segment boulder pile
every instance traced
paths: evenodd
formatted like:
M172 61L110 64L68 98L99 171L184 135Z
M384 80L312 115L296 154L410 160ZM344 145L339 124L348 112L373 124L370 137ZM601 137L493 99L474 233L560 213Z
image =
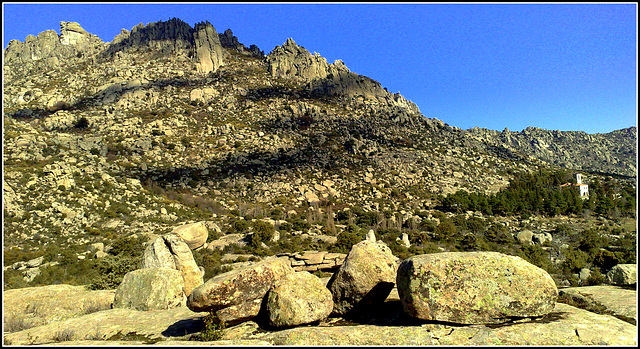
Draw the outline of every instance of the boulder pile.
M495 324L526 317L541 317L553 311L558 294L555 283L547 272L521 258L494 252L447 252L412 256L401 262L382 241L375 241L375 236L353 245L343 262L326 284L318 277L306 271L296 271L291 266L288 256L267 258L218 275L204 282L186 241L174 232L159 237L150 243L144 253L143 268L127 274L116 293L114 306L141 310L168 309L186 304L193 312L208 312L214 314L216 322L233 325L252 320L273 328L284 328L325 321L330 315L351 317L382 306L396 285L404 313L418 320L441 321L463 324ZM189 230L190 226L184 226L177 230ZM187 234L188 240L194 234Z

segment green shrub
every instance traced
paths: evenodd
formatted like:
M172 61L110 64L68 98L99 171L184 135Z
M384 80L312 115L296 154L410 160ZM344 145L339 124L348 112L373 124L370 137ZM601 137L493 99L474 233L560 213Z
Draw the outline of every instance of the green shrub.
M365 236L364 235L364 231L361 230L353 224L350 224L345 231L338 234L336 244L332 248L332 252L343 253L348 253L353 245L363 240Z
M585 283L584 286L591 286L605 284L607 281L605 274L604 276L597 268L593 270L592 269L591 273Z
M232 227L235 232L235 233L239 233L241 234L247 232L249 227L249 223L246 220L242 219L237 219L239 220L235 220L232 224Z
M273 237L275 231L273 225L267 222L263 221L254 221L253 224L253 234L250 235L249 239L250 239L249 243L252 247L256 248L260 246L262 242L266 243L270 241Z
M593 257L593 264L603 270L608 270L620 263L615 253L607 250L598 250Z
M215 341L219 340L223 337L226 326L224 322L220 322L214 312L210 312L204 319L204 327L202 331L195 338L200 341Z
M117 256L108 255L98 260L97 265L98 276L95 281L89 284L88 288L92 290L107 289L114 289L118 287L127 273L139 269L141 265L141 258L126 256L117 257Z
M551 261L548 253L538 245L522 245L517 254L518 256L539 267L543 269L549 273L555 273L555 267Z
M562 263L562 268L564 272L571 273L577 272L586 266L587 254L580 250L567 248L564 251L565 260Z

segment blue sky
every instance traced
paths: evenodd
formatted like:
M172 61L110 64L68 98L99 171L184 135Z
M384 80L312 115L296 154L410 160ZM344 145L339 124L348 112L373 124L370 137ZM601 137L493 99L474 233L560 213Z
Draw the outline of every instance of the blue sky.
M209 20L219 33L230 28L244 45L255 44L267 53L290 37L312 53L318 52L330 62L341 58L350 70L377 80L391 92L399 92L417 105L425 116L439 119L450 125L466 129L476 126L497 130L509 129L516 132L530 126L554 130L575 130L590 133L602 133L637 125L637 7L636 3L550 4L445 4L413 3L326 4L316 3L284 4L280 3L264 4L123 3L17 4L3 3L3 48L13 39L24 41L26 36L52 29L59 33L59 21L77 21L84 29L109 42L124 28L129 30L139 23L148 23L178 17L193 26L196 22Z

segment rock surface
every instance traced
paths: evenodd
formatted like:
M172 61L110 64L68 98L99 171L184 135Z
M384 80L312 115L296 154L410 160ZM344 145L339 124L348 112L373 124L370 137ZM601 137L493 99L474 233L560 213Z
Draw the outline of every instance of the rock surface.
M413 256L403 261L398 270L397 280L398 290L405 311L412 316L421 319L453 322L463 324L496 323L503 322L509 317L543 316L554 309L558 291L553 280L547 272L518 257L506 255L496 252L447 252L441 253Z
M374 242L366 240L353 245L342 265L334 275L327 286L333 295L334 305L334 313L342 315L352 311L357 312L359 308L368 307L384 302L395 283L397 269L399 262L398 258L394 256L389 248L382 241Z
M59 321L17 332L4 334L5 344L18 345L36 344L77 345L139 345L148 344L185 346L196 345L310 345L339 345L343 346L358 345L449 345L604 345L637 346L637 327L610 315L600 315L565 304L558 303L553 311L542 318L521 320L501 325L481 325L459 326L417 320L394 322L389 320L376 323L349 323L342 325L335 323L298 327L273 332L261 330L255 322L250 321L225 329L221 340L213 342L188 341L189 337L202 329L205 313L195 313L184 307L165 310L139 311L128 309L110 309ZM384 303L394 312L402 315L402 307L395 298ZM70 341L56 342L54 338L63 330L67 330L73 335ZM389 313L384 319L399 318ZM5 302L12 303L16 300L4 298ZM20 294L4 292L14 297ZM19 290L24 293L30 290Z
M287 275L276 282L267 294L266 309L266 314L270 325L278 328L295 326L314 322L326 319L333 310L333 300L331 292L327 289L324 283L317 277L305 271L302 271Z
M180 237L187 245L191 250L201 247L205 244L208 237L208 230L205 222L197 222L195 223L185 224L177 227L172 230L172 232Z
M174 269L162 268L145 268L132 271L125 275L115 294L114 303L114 308L127 308L145 311L152 310L168 309L184 305L186 301L186 297L184 293L184 281L180 272Z
M174 269L178 270L182 275L184 282L184 291L187 296L197 287L203 283L203 275L195 261L192 253L188 245L176 233L169 233L155 239L148 245L144 252L143 257L142 268L147 268L156 267Z
M601 285L599 286L572 287L559 290L559 301L584 309L601 314L609 314L633 324L637 324L637 291L616 286Z
M188 297L187 306L194 311L217 311L232 306L236 306L244 303L251 302L264 297L275 281L287 274L294 272L289 265L280 259L272 257L248 266L230 271L216 276L208 280L202 285L196 288Z
M637 280L637 264L618 264L611 269L607 274L607 278L612 284L619 285L632 285L636 284Z

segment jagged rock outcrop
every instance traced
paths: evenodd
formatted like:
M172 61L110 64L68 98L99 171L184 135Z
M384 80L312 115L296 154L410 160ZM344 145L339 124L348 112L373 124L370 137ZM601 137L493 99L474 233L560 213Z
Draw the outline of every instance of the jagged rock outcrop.
M195 52L196 68L199 73L206 74L216 71L223 63L222 47L220 43L218 35L216 31L210 23L208 21L204 22L196 23L194 30Z
M467 136L493 146L504 147L509 150L537 158L548 163L561 165L567 168L635 177L637 172L637 155L635 145L637 141L637 126L605 133L588 134L582 131L569 131L547 130L535 127L528 127L519 132L511 131L505 128L502 132L475 127L464 132Z
M306 84L304 88L315 96L338 96L350 98L356 103L362 104L367 101L374 106L374 112L390 117L400 122L414 123L412 116L422 115L417 106L403 97L399 93L393 94L382 87L380 83L368 77L351 72L340 59L329 65L326 59L317 53L311 54L304 48L297 45L293 39L289 38L282 46L276 46L265 58L270 74L274 77L283 77L297 80Z
M98 53L103 49L104 45L103 41L98 37L87 32L77 22L69 22L61 21L60 26L61 35L59 35L53 30L47 30L40 33L36 38L32 35L28 35L23 43L17 40L11 40L4 52L4 61L5 67L13 68L19 65L28 64L30 67L32 63L37 62L43 67L56 67L65 62L69 63L81 59L85 59Z
M265 53L259 49L256 45L252 45L248 48L243 44L239 42L238 38L233 35L232 29L227 29L222 33L218 34L221 45L225 48L234 50L244 54L252 55L256 57L263 58Z
M184 282L184 292L187 296L197 287L203 284L203 275L195 261L192 253L188 245L176 233L169 233L157 238L150 243L145 250L143 255L142 268L165 268L178 270L182 275Z
M150 50L166 55L175 55L187 57L191 57L197 72L205 75L211 72L215 72L220 66L224 64L222 47L216 30L208 21L196 23L194 27L179 19L173 18L167 21L161 21L150 23L145 26L141 23L135 26L130 32L123 29L120 34L116 37L105 52L104 58L118 56L118 52L125 53Z
M408 257L398 268L397 281L398 292L405 312L418 319L444 321L465 324L494 323L505 322L511 317L530 317L546 315L554 309L558 293L555 283L548 273L518 257L506 255L496 252L446 252Z

